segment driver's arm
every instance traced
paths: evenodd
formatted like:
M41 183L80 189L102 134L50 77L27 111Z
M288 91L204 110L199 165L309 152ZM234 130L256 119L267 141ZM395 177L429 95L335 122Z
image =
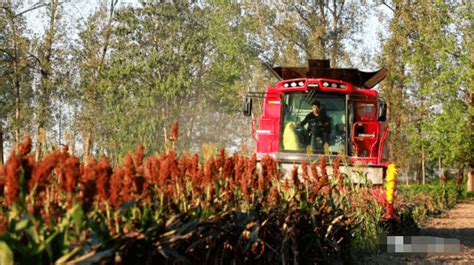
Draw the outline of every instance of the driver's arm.
M301 127L305 126L308 121L309 121L309 116L310 118L309 114L307 115L306 115L305 119L299 124Z

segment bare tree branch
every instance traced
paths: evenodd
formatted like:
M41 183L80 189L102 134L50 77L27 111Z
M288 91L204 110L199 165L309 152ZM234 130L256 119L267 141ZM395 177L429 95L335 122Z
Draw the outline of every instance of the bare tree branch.
M35 60L34 61L38 64L37 65L41 66L41 60L36 56L30 53L27 56L27 58L31 58ZM36 70L39 70L39 68L37 69L33 67L35 66L31 65L30 67Z
M389 8L393 13L395 13L395 9L384 1L382 1L382 4Z
M1 52L7 55L10 59L13 58L12 53L11 55L11 51L10 53L9 51L4 49L0 49L0 53Z
M21 12L20 12L14 16L15 18L24 14L31 11L35 10L39 8L44 7L49 5L49 3L44 3L46 4L36 4L36 5Z

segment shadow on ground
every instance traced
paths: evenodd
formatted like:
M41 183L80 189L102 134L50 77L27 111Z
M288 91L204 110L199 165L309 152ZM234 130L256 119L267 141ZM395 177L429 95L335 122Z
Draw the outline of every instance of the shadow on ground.
M474 248L474 228L424 228L417 234L420 236L429 236L446 238L450 238L459 239L463 245L467 247ZM473 224L474 226L474 219Z

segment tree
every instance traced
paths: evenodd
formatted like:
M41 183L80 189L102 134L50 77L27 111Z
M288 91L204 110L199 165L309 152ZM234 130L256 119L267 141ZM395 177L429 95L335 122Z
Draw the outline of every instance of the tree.
M257 51L249 45L246 36L253 21L252 17L244 15L244 9L239 4L221 4L216 2L205 6L202 10L199 10L200 24L204 25L206 38L205 49L202 53L199 65L199 71L193 79L192 90L183 117L187 116L186 112L191 114L190 122L183 126L187 133L184 142L184 146L195 150L203 144L211 142L218 146L238 146L242 144L242 139L250 132L246 119L242 118L240 111L242 95L251 87L255 86L254 72L252 71L258 63L257 58ZM199 111L192 111L197 107Z
M411 4L399 2L391 7L395 12L393 19L390 23L391 35L384 48L384 60L387 66L391 71L391 76L382 88L391 105L391 125L393 134L390 141L393 161L406 160L408 164L414 161L419 165L424 164L424 159L437 160L440 156L449 167L467 163L472 159L472 135L468 128L470 119L468 98L469 90L468 80L473 78L466 71L465 56L469 53L467 49L468 45L458 34L463 31L462 27L457 27L454 18L459 18L459 4L427 1L418 1L415 9Z
M170 126L173 120L178 116L183 105L183 101L190 92L193 73L197 58L195 54L200 52L199 46L203 45L199 35L203 30L193 21L196 17L192 16L189 4L181 3L177 5L144 3L141 7L129 7L118 10L117 15L117 22L114 28L114 38L111 44L114 51L111 61L104 74L107 85L105 85L103 133L108 134L103 139L103 146L107 148L107 152L115 153L122 150L128 150L140 143L147 145L155 149L160 148L164 136L161 129Z
M61 64L59 63L63 54L58 44L61 36L61 23L62 9L59 0L51 0L46 9L48 20L47 28L44 34L44 39L40 40L37 49L37 56L36 56L38 72L37 83L37 88L35 95L36 108L35 108L37 132L36 151L36 160L41 159L47 136L47 130L52 127L51 119L52 121L53 106L52 102L54 97L58 95L58 88L63 80L60 71Z
M101 124L102 109L103 88L102 90L104 80L103 75L104 69L107 65L107 61L109 54L110 42L112 31L112 26L114 15L118 0L112 0L109 2L103 2L100 6L98 11L88 17L84 30L80 34L80 42L76 50L77 63L80 68L80 72L79 99L76 120L76 125L81 133L84 140L83 151L84 161L87 161L93 147L93 138L99 128L96 126Z
M264 20L260 25L260 29L256 35L269 34L269 37L256 36L255 40L272 42L273 58L269 58L270 63L296 65L309 59L330 59L332 67L339 67L343 65L351 66L351 55L349 51L352 44L361 42L356 35L362 31L361 22L364 17L364 5L353 1L330 1L317 0L303 3L277 3L264 4L258 3L248 9L258 17ZM269 54L266 50L261 54Z
M239 6L232 4L210 4L200 5L187 3L171 4L144 3L138 7L126 7L117 10L111 37L111 60L105 65L99 88L103 90L101 121L95 126L100 129L98 140L101 151L109 154L120 153L133 148L141 142L149 149L156 150L164 149L169 135L168 129L175 120L180 121L180 129L185 133L180 136L180 146L184 149L199 147L203 134L210 134L222 127L222 119L235 119L235 114L240 104L240 93L243 89L251 52L247 45ZM234 133L222 134L214 133L214 141L223 142L231 139ZM213 123L209 123L210 116L217 118Z
M473 75L472 64L472 49L471 36L468 29L472 27L472 14L464 13L473 11L471 2L465 6L458 3L438 3L433 10L434 14L428 14L432 23L435 19L439 27L438 31L434 32L433 37L429 39L430 53L425 56L431 61L432 78L431 91L427 87L425 93L432 96L429 100L432 105L436 106L422 125L428 136L431 159L442 157L444 162L447 166L459 168L466 164L473 164L474 139L472 131L472 99L473 89L471 85ZM432 91L434 86L436 90ZM426 48L426 45L421 48Z
M28 112L28 108L32 96L31 87L30 57L28 55L28 51L30 43L28 39L24 36L25 24L23 14L41 6L42 5L36 5L23 11L18 11L23 6L10 1L0 4L0 37L0 62L1 66L0 71L0 131L1 137L0 146L3 163L4 141L12 139L15 146L20 142L23 132L28 132L29 116L24 114ZM14 132L12 137L11 135L12 130Z

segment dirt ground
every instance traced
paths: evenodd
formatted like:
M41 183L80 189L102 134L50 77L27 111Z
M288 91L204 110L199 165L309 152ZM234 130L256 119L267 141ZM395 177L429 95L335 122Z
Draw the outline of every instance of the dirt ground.
M435 218L431 218L428 222L426 226L422 227L420 231L416 236L428 236L432 237L458 239L463 246L463 252L451 254L404 254L382 253L372 257L368 257L361 262L364 264L388 264L392 265L397 264L474 264L474 200L472 199L459 204L454 208Z

